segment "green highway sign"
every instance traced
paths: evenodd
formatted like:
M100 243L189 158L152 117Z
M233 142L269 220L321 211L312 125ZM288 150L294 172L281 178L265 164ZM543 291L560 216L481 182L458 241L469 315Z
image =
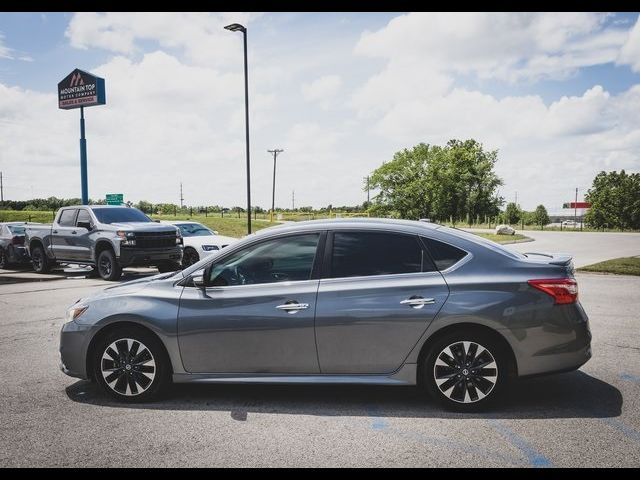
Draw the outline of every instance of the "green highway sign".
M120 205L124 203L123 196L124 195L120 193L118 194L106 194L106 203L109 205Z

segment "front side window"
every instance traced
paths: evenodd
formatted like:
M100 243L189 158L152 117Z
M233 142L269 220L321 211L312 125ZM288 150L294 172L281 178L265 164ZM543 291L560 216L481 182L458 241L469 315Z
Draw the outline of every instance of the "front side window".
M76 215L77 210L75 209L66 209L68 210L63 210L60 215L60 218L58 222L60 226L74 226L75 215Z
M210 272L207 284L211 286L224 286L247 285L306 280L310 279L320 234L315 233L284 237L268 240L248 247L232 254L213 266Z
M334 232L333 248L331 262L331 277L336 278L362 276L370 276L421 272L423 258L422 249L415 236L381 232Z

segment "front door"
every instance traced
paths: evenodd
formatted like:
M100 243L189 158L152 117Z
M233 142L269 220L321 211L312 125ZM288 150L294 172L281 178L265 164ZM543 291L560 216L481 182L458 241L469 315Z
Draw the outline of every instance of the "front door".
M51 234L51 246L54 255L57 260L73 260L75 252L75 243L76 233L75 221L78 210L73 208L62 210L57 221L53 226Z
M185 287L180 302L178 332L180 349L185 369L193 373L216 373L319 374L314 331L314 318L319 280L315 279L315 259L321 233L310 233L285 236L256 242L239 250L220 255L210 270L205 291L196 287Z
M320 283L316 312L316 333L320 366L322 374L376 374L391 373L398 369L447 299L449 292L447 285L416 236L389 232L351 231L337 231L330 235L330 258L327 275Z

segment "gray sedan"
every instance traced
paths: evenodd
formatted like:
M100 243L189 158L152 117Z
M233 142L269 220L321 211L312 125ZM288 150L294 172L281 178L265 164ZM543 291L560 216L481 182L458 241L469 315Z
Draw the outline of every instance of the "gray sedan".
M69 375L98 382L111 396L123 401L142 402L156 398L169 383L340 383L390 385L419 385L447 407L467 411L489 406L512 378L578 369L591 357L589 321L580 304L570 255L519 254L473 234L425 222L374 219L303 222L265 229L178 273L164 274L112 287L93 297L81 299L69 309L61 334L61 369Z

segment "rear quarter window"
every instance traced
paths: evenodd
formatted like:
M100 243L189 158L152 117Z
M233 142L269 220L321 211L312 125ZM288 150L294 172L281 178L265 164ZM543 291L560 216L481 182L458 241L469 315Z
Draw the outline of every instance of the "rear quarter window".
M454 265L464 258L467 254L467 252L447 243L446 243L426 237L421 237L438 270L446 270Z

